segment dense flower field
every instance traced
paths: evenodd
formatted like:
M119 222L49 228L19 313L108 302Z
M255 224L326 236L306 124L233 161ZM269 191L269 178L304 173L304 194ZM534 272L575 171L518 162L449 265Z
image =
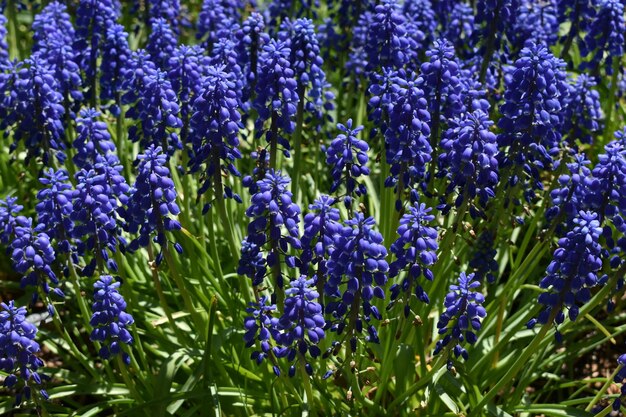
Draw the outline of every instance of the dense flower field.
M438 416L615 416L626 411L626 337L626 159L625 0L291 0L4 0L0 2L0 383L0 414L62 416L401 415Z

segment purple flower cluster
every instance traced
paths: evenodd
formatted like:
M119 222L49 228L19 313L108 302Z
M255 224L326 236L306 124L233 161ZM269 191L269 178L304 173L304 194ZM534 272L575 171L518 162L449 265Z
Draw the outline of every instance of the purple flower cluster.
M399 276L403 272L407 273L401 283L392 285L390 289L392 303L404 294L404 314L407 318L410 310L410 300L412 292L422 302L429 303L429 296L418 281L422 276L428 280L433 282L433 273L429 268L437 262L437 230L430 225L436 217L430 213L432 209L426 207L425 203L416 203L409 208L409 212L402 216L397 232L399 236L391 246L390 251L396 256L396 260L390 264L389 276L393 278Z
M240 271L248 273L249 278L253 279L253 286L260 286L264 280L257 274L249 274L259 269L245 264L246 260L253 259L258 259L256 254L263 250L268 251L265 259L266 265L274 271L274 291L282 290L284 282L283 274L280 268L281 262L285 262L288 267L295 268L297 260L294 256L288 255L289 248L298 249L302 248L298 226L300 219L300 208L292 200L292 195L288 188L290 181L288 177L282 176L280 171L269 170L264 179L257 182L257 191L252 197L250 207L246 210L246 214L251 220L248 226L248 232L246 250L246 256L240 259Z
M162 247L168 243L165 231L181 230L181 224L173 217L179 214L180 210L176 202L177 194L173 181L170 176L170 170L166 167L167 159L161 147L150 146L139 157L138 174L129 199L126 214L127 225L129 233L139 233L139 236L130 242L129 249L134 251L141 247L150 245L150 236L156 233L152 240ZM174 246L177 251L181 252L182 248L176 242ZM157 258L157 264L162 258L162 251Z
M57 277L52 268L56 258L55 252L52 246L50 237L42 231L40 227L33 228L30 220L21 225L16 227L14 233L14 238L10 246L12 263L15 271L23 275L20 284L22 288L29 286L37 288L40 287L46 298L50 291L50 283L55 287L59 284ZM59 288L53 288L52 292L58 297L63 298L64 294ZM35 291L32 296L32 303L35 303L39 298L39 294ZM51 315L54 314L54 308L52 304L48 302L48 310Z
M98 120L101 115L96 109L89 108L81 110L79 119L77 117L77 136L73 143L73 146L76 153L72 160L77 167L83 169L89 169L99 162L100 158L105 158L111 154L115 154L116 148L112 140L105 122Z
M45 186L36 194L39 201L36 206L37 218L39 224L52 239L55 239L58 251L62 253L70 252L72 248L70 242L74 225L70 217L73 210L73 200L76 195L76 193L69 181L68 173L64 170L55 171L51 168L44 172L44 176L38 180Z
M486 316L486 311L482 304L484 301L484 296L476 290L481 285L479 281L474 279L474 274L465 275L465 272L461 272L457 284L450 285L450 291L446 296L444 304L446 309L441 315L437 326L439 330L439 335L446 335L436 343L435 354L439 353L447 346L451 343L455 344L452 351L456 358L463 357L466 361L469 356L467 350L461 345L465 342L473 345L477 340L476 334L481 328L481 322ZM451 322L456 319L455 323L450 327ZM451 362L448 362L448 366L451 366Z
M189 164L191 172L203 171L201 176L202 184L197 192L204 193L210 186L212 195L221 195L241 202L241 198L232 192L231 188L224 183L223 173L229 173L237 178L241 175L233 163L242 157L239 147L239 133L241 126L237 88L233 74L225 72L223 67L208 67L200 93L193 103L193 114L190 121L191 131L190 139L193 149L193 154Z
M110 110L114 116L118 116L120 112L121 100L123 84L125 77L126 67L131 56L131 51L128 42L128 34L122 25L115 24L107 29L104 41L101 67L100 84L100 98L101 102L106 103L113 100Z
M565 318L564 308L568 308L568 316L573 322L577 318L580 306L589 301L591 297L591 288L604 283L607 277L599 277L598 273L602 267L600 238L602 231L597 213L580 211L578 217L573 220L573 227L563 238L559 239L559 248L554 252L552 261L546 270L546 275L541 281L539 286L547 291L539 295L538 300L543 306L541 313L529 321L528 327L532 327L538 322L542 324L553 322L557 325L562 324ZM555 337L560 340L561 334L557 331Z
M31 400L33 386L41 386L46 376L39 374L39 369L44 366L44 362L37 356L41 351L39 344L35 340L37 329L35 325L26 320L27 310L23 307L17 307L12 300L7 303L0 303L2 310L0 314L0 369L7 374L3 383L4 387L17 390L15 401L16 406L24 400ZM45 389L40 389L39 394L45 399L49 398Z
M449 181L445 191L448 195L454 190L458 191L453 205L458 208L467 200L470 204L470 212L473 217L479 217L479 209L471 203L476 197L481 207L486 207L488 201L495 196L495 186L499 183L497 158L498 150L496 135L490 130L493 123L489 118L488 114L481 110L477 110L473 112L451 120L450 125L441 142L441 147L443 151L439 156L440 169L445 173ZM443 209L444 213L450 209L450 204L444 204Z
M301 257L301 261L303 265L303 270L311 274L310 268L315 267L314 271L317 276L317 288L322 296L327 276L327 269L326 264L329 258L331 251L334 247L334 238L341 228L339 210L333 207L336 200L330 196L322 195L309 206L309 211L304 217L304 231L301 241L303 249Z
M328 279L325 289L325 294L331 301L325 306L325 314L330 315L332 320L330 329L338 334L346 332L349 339L352 352L356 351L357 337L365 329L367 333L366 340L375 343L379 342L377 329L372 322L372 318L380 320L382 316L378 309L373 303L373 297L384 299L384 287L388 279L389 265L386 260L387 250L383 244L383 236L374 229L375 221L372 217L365 217L361 212L356 212L353 218L347 220L335 236L334 241L334 249L327 263Z
M343 184L345 187L345 194L343 200L346 207L351 207L354 196L360 197L366 194L366 188L364 184L358 182L358 178L362 176L366 176L370 174L370 170L367 165L369 158L367 153L369 149L368 143L356 136L363 130L363 126L358 126L353 129L352 119L349 119L345 125L339 123L337 126L342 133L335 138L325 150L326 156L326 163L332 167L331 174L333 181L330 190L331 193L336 193Z
M260 56L259 71L256 87L256 96L253 105L258 114L258 118L255 124L257 136L265 135L266 139L270 146L276 149L280 146L285 156L289 156L290 144L285 134L293 133L295 129L295 123L293 119L296 113L299 99L297 92L297 82L294 77L295 73L290 63L291 50L287 44L272 39L264 48ZM267 120L271 120L269 129L265 129L264 125ZM270 163L272 168L275 168L275 164Z
M129 345L133 344L133 338L128 329L134 322L133 317L125 311L127 306L125 300L118 290L121 284L108 275L102 275L94 285L94 301L92 307L93 314L90 320L90 324L94 327L89 339L102 343L99 354L103 359L109 359L121 353L122 359L127 365L130 364L130 357L128 353L124 351L122 344Z
M503 117L497 122L501 132L498 136L498 144L504 151L500 153L500 168L516 166L510 176L509 184L512 186L521 181L523 185L525 198L529 200L533 198L535 189L543 189L538 173L543 169L549 169L552 165L554 155L558 152L561 141L564 113L563 109L569 93L563 61L554 57L545 46L528 43L507 75L504 97L505 102L500 108Z

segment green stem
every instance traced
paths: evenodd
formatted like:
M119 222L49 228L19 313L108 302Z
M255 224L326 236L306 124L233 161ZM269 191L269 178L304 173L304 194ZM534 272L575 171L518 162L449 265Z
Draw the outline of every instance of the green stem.
M483 410L487 403L497 395L515 376L520 369L526 364L531 355L537 351L543 339L553 325L553 320L558 310L554 309L546 324L542 326L539 332L533 339L531 343L523 351L516 361L508 370L504 376L490 390L480 401L475 408L474 407L468 416L471 417L482 415Z
M271 118L270 133L271 137L270 144L270 169L276 169L277 162L278 144L277 138L278 132L278 124L277 126L278 118L276 112L273 112Z
M155 261L151 242L147 248L149 260L149 267L151 272L151 276L162 308L167 319L179 339L180 340L184 340L184 336L181 331L176 324L173 318L162 288Z
M300 355L300 359L298 361L299 365L299 369L303 383L306 395L306 399L304 403L306 407L308 407L307 411L309 412L309 415L315 415L314 396L310 380L310 377L306 371L305 366L305 360L304 355Z
M169 243L165 242L162 246L163 253L169 267L169 271L175 283L179 290L186 308L190 313L195 325L199 332L202 338L206 329L202 318L200 314L196 309L186 288L185 284L177 270L173 257L169 249Z
M80 310L84 325L85 330L90 329L91 325L89 321L89 317L92 317L87 306L86 298L82 296L78 277L74 266L72 261L69 256L67 263L69 271L70 279L77 301Z
M15 0L8 0L7 8L8 20L8 26L10 41L10 55L11 59L15 59L20 60L21 56L18 40L19 38L17 16L17 6Z
M296 118L296 128L294 134L294 161L292 177L292 191L295 202L299 202L299 196L300 190L299 186L300 176L300 170L302 162L302 134L304 110L304 102L305 86L299 82L298 91L298 95L299 99Z
M402 393L396 398L392 402L387 409L390 413L397 407L401 405L405 401L416 393L420 389L430 382L435 373L439 370L445 361L446 355L442 351L440 355L431 369L427 374L422 377L415 383L409 387L406 391Z
M585 409L585 411L590 412L593 408L606 392L613 383L614 378L623 367L624 366L620 364L615 370L607 379L605 383Z
M614 57L612 64L612 73L611 84L609 92L609 96L607 102L607 107L605 111L606 117L606 125L604 135L604 142L605 144L610 142L615 130L615 122L613 119L613 113L616 106L617 94L618 75L620 71L621 57Z
M135 388L135 385L131 379L126 368L126 364L122 360L121 354L116 355L117 364L125 384L129 390L129 391L138 403L142 403L142 397Z
M71 338L71 337L67 331L62 325L58 316L58 312L52 315L53 322L57 332L61 335L63 339L67 344L75 358L79 361L85 370L87 370L94 380L98 380L100 376L92 366L88 363L86 356L82 353L80 351Z

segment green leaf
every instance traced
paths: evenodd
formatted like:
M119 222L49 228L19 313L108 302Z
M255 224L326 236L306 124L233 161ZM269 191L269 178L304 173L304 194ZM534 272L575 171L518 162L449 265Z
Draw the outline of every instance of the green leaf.
M394 371L396 379L396 389L399 393L405 391L410 377L414 375L415 371L413 366L415 353L414 352L414 348L410 345L401 343L396 351L396 355L393 362Z
M261 382L262 380L257 374L244 368L243 366L230 363L223 363L223 367L224 366L235 371L244 377L252 380L256 382Z
M515 407L514 412L524 413L524 412L532 414L532 415L543 414L547 416L558 417L593 417L595 414L578 409L557 404L537 404L524 407Z
M158 375L154 382L153 398L158 401L153 409L154 415L159 416L166 416L166 408L170 399L170 391L174 377L179 369L188 358L188 354L178 351L173 354L169 359L164 362Z

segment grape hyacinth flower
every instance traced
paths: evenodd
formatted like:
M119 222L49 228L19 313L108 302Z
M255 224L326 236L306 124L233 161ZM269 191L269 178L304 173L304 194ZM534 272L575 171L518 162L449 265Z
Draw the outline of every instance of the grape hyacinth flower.
M72 118L75 112L79 107L83 99L82 86L82 80L80 74L80 69L77 61L77 57L71 45L63 43L61 36L55 36L46 45L38 50L35 54L38 58L48 63L54 73L54 77L57 83L58 91L63 97L63 106Z
M267 266L266 261L259 247L255 244L249 243L247 238L244 238L241 243L241 251L239 264L237 270L237 274L251 278L253 286L258 286L262 284L267 272Z
M424 95L428 103L428 110L431 116L430 122L431 142L431 149L436 150L439 144L440 134L446 127L446 121L458 116L464 111L460 98L462 85L459 79L459 67L455 60L454 47L445 39L436 39L432 48L425 53L429 60L421 65L420 88L424 91Z
M495 196L495 186L499 183L498 170L498 162L496 158L498 151L497 140L496 136L490 129L493 124L488 115L480 109L470 113L450 121L450 127L444 134L441 144L442 152L439 156L439 162L441 170L447 175L449 182L446 188L446 194L450 194L453 190L457 190L457 196L454 201L454 205L457 209L466 201L470 206L470 213L474 218L478 216L481 210L472 203L476 197L481 207L486 207L488 201ZM450 208L450 204L444 204L443 210L445 214Z
M76 38L75 31L65 5L55 1L46 6L41 12L35 16L33 23L33 53L43 60L47 62L54 71L59 91L63 96L65 108L68 112L72 108L72 113L78 109L79 103L83 100L82 85L79 63L79 54L72 48Z
M138 172L128 204L126 215L128 231L133 234L139 232L139 236L131 241L128 248L132 251L136 251L141 247L149 246L150 236L156 233L152 240L162 247L168 243L165 232L182 229L180 223L173 217L179 214L180 210L176 202L177 194L167 166L167 156L163 152L162 148L151 145L144 152L138 156ZM179 244L175 242L174 247L179 252L183 251ZM157 264L162 260L162 250L157 258Z
M56 40L59 44L66 45L72 45L75 40L75 32L70 15L67 12L67 7L63 4L57 1L53 1L44 7L41 12L34 16L32 27L33 33L33 52L37 52L42 48L50 48L51 42Z
M472 54L471 48L473 43L473 34L475 30L475 18L472 7L464 3L455 3L448 19L448 23L443 25L441 36L453 44L457 55L463 58L469 58Z
M122 218L124 215L124 206L127 205L130 193L130 187L127 183L125 177L121 174L123 167L116 154L110 153L105 157L99 156L93 168L97 175L102 177L102 183L109 187L111 187L113 196L114 196L117 202L116 207L116 211ZM125 246L125 243L120 236L119 238L121 246Z
M517 11L518 15L516 19L509 26L507 36L515 50L522 50L527 40L532 40L536 43L545 45L549 47L555 44L558 37L559 25L558 18L557 1L553 0L538 2L527 0L523 0L519 2Z
M624 53L624 34L626 31L626 25L624 17L624 4L618 0L601 0L598 4L598 9L597 13L590 24L584 40L581 45L581 56L587 56L591 54L590 60L582 64L583 68L595 69L598 68L606 52L608 56L606 60L606 74L612 74L614 62L618 65Z
M302 267L301 271L307 273L310 277L314 272L317 277L317 286L320 296L320 300L322 300L327 274L327 269L326 264L334 247L334 239L341 227L339 222L340 214L337 208L332 207L336 200L328 195L322 195L309 206L309 211L304 217L304 230L301 241L303 249L301 257ZM316 269L311 268L316 265Z
M549 192L553 204L546 211L546 219L553 223L555 222L569 224L578 215L578 211L585 206L586 196L588 193L588 186L592 178L591 170L588 166L591 162L586 158L585 154L576 154L573 158L573 162L567 163L567 168L569 172L559 176L558 181L558 186Z
M277 326L280 331L280 346L273 351L278 358L285 357L291 363L288 373L292 378L296 372L296 364L301 361L306 373L312 376L313 370L307 358L307 353L313 360L322 354L318 344L325 336L324 329L326 323L322 314L322 306L316 301L319 297L319 293L314 288L317 278L308 279L304 275L290 282L290 288L285 291L286 297L283 313L278 322Z
M75 51L79 51L80 55L78 59L80 66L86 73L86 82L90 89L91 104L95 107L97 76L97 63L98 59L101 55L108 28L112 27L118 16L118 11L115 7L112 0L80 0L76 10L76 39L74 45Z
M187 145L189 134L189 123L192 113L192 107L195 100L202 92L202 80L206 72L205 68L207 59L204 56L204 50L198 46L190 46L182 45L175 49L167 64L168 74L171 84L173 90L176 94L180 105L180 117L182 122L181 135L181 142Z
M581 200L590 207L590 209L598 214L600 223L604 224L605 219L611 219L615 222L617 220L616 226L621 226L622 220L615 217L626 217L626 146L618 140L614 140L605 146L605 153L598 155L598 162L593 169L591 178L586 178L586 194ZM621 232L626 232L623 228Z
M243 93L243 100L247 101L255 90L258 71L259 60L259 56L265 44L269 43L269 36L264 32L265 28L265 23L261 14L254 12L243 21L241 26L234 34L238 56L237 60L245 76L247 88Z
M59 92L59 86L55 78L54 70L39 55L34 55L25 61L26 67L19 70L18 77L15 83L15 107L9 110L9 114L4 123L15 124L13 131L14 142L11 146L11 150L15 151L22 140L28 152L25 161L27 165L32 158L41 156L44 166L52 163L51 156L55 157L62 164L65 159L65 146L63 142L64 132L62 118L65 111L62 103L64 98Z
M436 32L437 24L437 20L431 0L409 0L404 2L403 7L403 13L406 18L405 25L407 36L411 37L414 43L415 52L421 54L433 40L433 36ZM442 27L446 27L446 23L442 23ZM444 2L436 1L437 5Z
M125 72L131 55L131 51L128 42L128 35L123 25L115 24L107 29L105 38L103 44L100 81L100 98L101 102L106 103L113 100L112 104L109 108L112 114L117 117L120 114L121 98Z
M598 285L604 285L605 277L598 277L598 273L602 267L602 261L600 257L602 249L599 241L602 230L597 214L593 212L580 210L578 217L573 220L572 229L562 238L558 240L559 248L555 250L552 261L546 269L546 276L540 281L539 286L547 291L539 295L538 301L543 307L538 317L530 320L527 325L531 329L537 322L544 325L553 322L557 326L565 320L564 308L568 308L568 315L571 321L575 321L579 313L579 307L589 301L592 295L590 289ZM554 337L560 342L561 336L557 329Z
M281 25L281 29L278 35L279 40L285 42L289 47L291 52L290 61L290 66L294 71L294 77L298 83L297 92L299 99L300 97L299 107L304 109L306 101L306 107L309 112L313 112L315 105L323 95L323 90L325 83L325 74L322 68L324 63L322 59L313 21L305 18L301 18L292 23L287 19ZM309 97L311 101L305 99L305 95Z
M495 234L488 230L484 230L478 237L475 243L473 255L469 262L469 267L474 269L475 280L482 281L486 278L488 283L494 283L499 269L499 266L496 260L496 256L497 252L494 247Z
M439 330L438 333L445 336L437 342L434 353L438 354L447 346L451 343L455 344L452 350L456 358L463 357L466 361L469 356L467 351L462 344L466 341L470 344L474 344L477 339L476 332L481 329L481 322L486 316L486 310L482 305L485 296L476 290L481 285L479 281L474 279L474 273L467 275L461 271L457 284L450 285L450 290L445 299L444 305L446 309L441 315L437 326ZM449 359L448 365L449 369L453 365ZM456 320L450 329L450 322L456 319Z
M208 64L217 67L223 67L224 71L232 75L236 87L237 97L241 102L246 84L242 70L238 60L238 55L236 49L236 45L233 40L224 38L222 38L215 44L208 60ZM249 104L245 102L245 106L248 108ZM244 104L242 101L242 108Z
M51 168L43 172L43 177L38 180L45 186L37 194L37 198L38 202L35 208L38 216L37 218L38 222L44 229L48 236L55 240L57 250L61 253L69 253L72 249L71 239L74 224L70 217L73 210L73 200L76 195L76 192L69 181L68 173L64 169L55 171Z
M539 170L551 168L554 155L558 152L561 140L564 113L563 109L568 96L569 88L565 80L564 62L554 57L545 46L528 43L507 75L504 97L505 102L500 108L503 117L497 122L501 132L498 136L498 144L503 151L499 154L500 168L515 166L510 176L509 186L514 186L521 181L525 199L529 202L534 196L534 189L543 189L539 176Z
M179 30L179 20L181 20L181 9L180 0L148 0L149 10L149 15L150 19L148 23L152 24L155 19L164 19L167 24L173 29L174 33L178 34Z
M463 102L464 110L467 112L471 112L477 110L481 110L488 113L491 106L487 98L487 88L491 89L493 92L493 86L488 87L480 83L470 65L470 69L465 68L460 70L459 75L459 81L461 84L461 98Z
M16 389L15 406L21 405L22 399L30 400L32 396L32 389L36 386L41 386L46 376L39 373L39 369L45 364L37 355L41 353L40 345L36 341L37 327L26 319L27 311L25 307L17 307L13 300L7 303L0 303L1 310L0 315L0 369L8 375L4 378L3 387L11 389ZM44 399L48 399L48 394L44 389L40 389L39 393Z
M97 119L102 115L96 109L88 108L80 111L80 116L77 120L77 137L73 143L76 153L72 160L78 168L85 169L91 169L98 160L98 156L106 157L110 154L115 154L116 148L108 131L106 123Z
M198 191L199 195L205 192L210 188L213 196L223 196L223 198L232 198L241 203L241 198L232 192L231 188L224 183L223 173L229 173L236 177L242 176L234 165L234 161L242 157L239 147L239 132L242 127L237 96L237 87L232 73L226 72L224 67L211 67L205 68L206 74L202 86L202 91L193 104L193 114L190 122L193 153L189 163L191 172L196 172L202 170L202 184Z
M265 358L272 354L272 347L280 338L280 334L278 330L278 319L272 315L277 309L275 304L268 304L268 298L262 295L256 303L250 303L250 307L245 310L251 315L244 320L244 327L246 331L243 338L246 344L246 347L251 348L258 340L261 351L255 350L251 355L251 359L255 361L257 364L261 364ZM275 374L280 376L280 369L274 364L273 369Z
M5 16L0 13L0 70L4 70L9 64L9 49L7 41L7 30L6 26L7 24L7 20Z
M281 172L270 169L266 174L265 178L257 182L257 191L252 197L250 206L246 211L246 216L251 218L248 228L247 243L256 246L257 250L267 250L266 263L272 271L274 294L278 295L279 305L283 292L284 280L280 265L283 260L289 268L297 267L298 260L292 255L288 255L290 249L302 249L298 225L300 221L300 208L292 200L292 195L288 188L290 181L288 177L281 175ZM257 286L261 284L254 280L253 285Z
M94 327L89 340L100 342L102 345L99 351L99 356L103 359L109 359L121 353L123 362L129 366L131 358L128 353L124 350L122 344L131 345L134 340L128 329L134 322L133 316L125 312L127 305L123 297L119 292L120 282L114 281L113 277L106 275L101 275L94 285L94 301L92 305L93 314L90 320L90 324Z
M387 250L383 244L383 237L378 231L374 230L375 220L371 217L366 218L362 213L356 212L353 218L348 220L335 236L334 243L335 247L327 264L328 272L328 279L325 289L325 293L332 301L328 302L325 308L325 314L332 316L330 329L340 335L346 330L352 353L356 351L357 338L366 328L367 334L365 340L374 343L379 343L378 331L372 321L372 317L380 321L382 317L378 309L372 302L374 297L384 299L384 288L388 279L389 265L386 260Z
M141 90L139 90L139 100L134 107L130 107L126 113L126 117L138 121L137 125L131 126L128 131L129 139L135 142L139 142L142 147L158 146L166 150L168 155L172 155L174 151L183 148L176 130L182 127L182 120L178 117L179 111L179 106L176 95L171 86L166 73L159 70L153 71L147 71L142 81Z
M75 224L73 235L77 245L77 253L82 256L92 255L92 259L82 270L83 276L92 276L97 267L101 272L104 265L110 270L117 272L117 263L110 257L110 253L115 253L118 243L119 228L116 210L117 202L113 188L109 185L105 176L97 173L93 170L81 170L76 174L77 184L76 191L71 218Z
M407 318L410 310L409 300L413 291L416 297L422 302L429 304L429 296L418 281L422 276L432 282L433 274L429 268L437 262L437 253L438 245L437 240L438 234L436 228L431 226L435 216L430 213L432 209L427 208L425 204L416 202L413 206L409 207L409 211L402 216L397 232L399 236L391 246L390 251L396 256L396 260L390 264L389 277L394 278L398 276L405 270L406 275L400 284L395 284L390 287L392 305L403 293L407 296L404 300L404 314Z
M567 132L568 140L573 146L576 140L586 144L592 143L593 138L600 130L600 123L602 115L599 92L593 88L597 85L594 80L585 74L580 74L574 83L570 85L570 91L564 109L564 124L563 128Z
M482 57L479 73L479 82L485 82L488 70L492 61L499 53L505 45L503 41L506 37L507 30L517 13L519 6L519 0L479 0L476 5L477 14L476 12L475 23L476 29L474 32L475 45L480 42L479 52Z
M396 69L401 69L411 61L416 58L416 42L407 34L406 20L398 3L397 0L383 0L381 4L376 5L372 20L368 30L367 41L365 45L365 51L367 55L367 64L366 71L372 72L380 68L388 67Z
M381 74L372 74L373 80L368 89L368 91L371 96L368 102L369 114L369 120L374 121L375 127L370 134L370 137L377 135L379 131L385 133L389 124L389 114L393 106L397 99L397 95L399 90L397 83L398 78L406 77L406 72L396 71L390 68L383 68Z
M270 168L276 168L276 157L280 146L284 155L289 158L290 143L284 135L292 133L295 129L295 123L293 119L299 99L297 92L297 83L294 71L290 66L289 58L291 54L291 50L286 44L272 39L264 48L260 58L259 73L256 88L256 97L253 104L258 113L258 118L255 123L255 128L258 137L265 135L267 141L270 145ZM270 119L270 129L264 129L264 123Z
M417 186L421 186L425 178L426 164L432 160L432 149L428 139L430 132L429 123L431 119L427 107L427 103L423 91L419 88L420 80L414 73L407 74L402 71L399 76L393 79L396 95L389 109L389 125L384 133L386 146L386 159L390 167L390 175L385 181L385 187L395 187L397 195L396 202L396 211L400 210L402 206L402 195L406 189L413 189Z
M352 31L352 38L349 47L349 56L345 66L349 73L355 78L357 83L361 83L364 76L376 77L376 71L371 72L366 69L369 67L367 52L368 38L374 17L373 12L366 10L360 14L356 25ZM393 70L393 68L388 69Z
M151 32L148 37L148 41L146 49L150 55L152 61L161 69L165 71L169 69L167 66L169 60L172 56L177 46L177 40L175 35L167 21L161 18L151 20Z
M367 190L364 184L358 182L358 178L362 176L369 176L370 170L367 165L369 159L367 153L369 149L368 143L363 140L358 139L357 135L363 130L363 126L353 127L352 119L349 119L345 125L339 123L337 126L342 133L335 138L325 150L326 156L326 163L332 167L331 174L333 179L333 183L330 189L330 193L335 193L343 184L346 190L343 201L347 208L351 207L354 196L360 197L366 194Z
M131 53L127 66L121 74L123 76L122 85L122 103L133 107L143 96L142 92L144 91L146 82L150 77L156 77L158 71L156 65L151 60L147 51L141 49Z
M47 234L43 232L41 227L32 228L32 219L28 219L24 224L16 227L14 238L10 245L11 255L14 270L23 276L20 282L21 289L30 286L37 288L40 287L46 298L46 302L49 314L54 315L54 307L47 297L50 292L50 283L55 287L59 284L57 277L52 269L52 265L55 261L56 257L50 238ZM52 288L52 293L59 298L64 298L63 292L58 288ZM32 295L32 305L39 299L39 294L35 291Z
M202 41L202 45L210 52L214 44L224 37L228 37L231 33L231 29L234 24L240 21L240 12L236 6L237 2L220 0L203 0L201 10L198 16L196 38Z
M23 206L17 203L18 199L10 196L5 199L0 201L0 242L4 244L9 244L13 239L16 226L23 226L28 223L28 219L18 214L23 210Z

